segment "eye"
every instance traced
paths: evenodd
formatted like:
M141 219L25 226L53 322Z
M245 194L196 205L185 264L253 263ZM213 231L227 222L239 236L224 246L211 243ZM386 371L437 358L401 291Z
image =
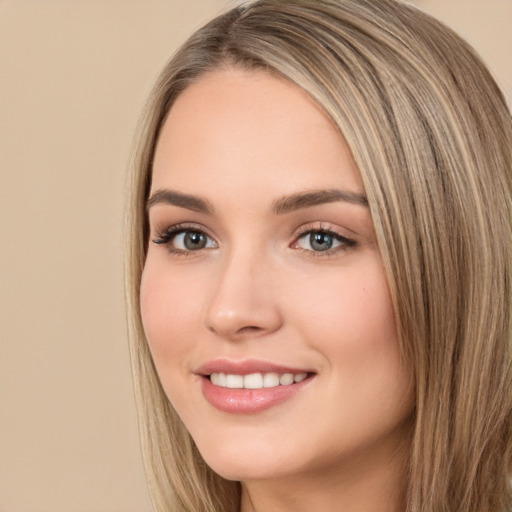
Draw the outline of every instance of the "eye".
M207 248L214 247L213 241L205 234L201 232L193 231L185 231L175 235L172 239L172 243L175 248L179 250L184 250L193 251L202 249Z
M323 252L327 253L339 250L343 250L356 245L355 241L347 238L331 230L325 229L318 229L316 230L309 230L300 236L294 244L296 248L319 253Z
M203 231L194 227L186 227L181 225L177 225L169 228L157 236L153 241L155 244L166 245L170 252L179 253L187 253L217 247L217 243Z

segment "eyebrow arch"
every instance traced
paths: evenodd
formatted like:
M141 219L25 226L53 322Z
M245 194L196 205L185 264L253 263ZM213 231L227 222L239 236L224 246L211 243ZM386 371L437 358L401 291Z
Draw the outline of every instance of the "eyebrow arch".
M149 210L153 206L157 204L168 204L183 208L196 212L208 214L213 214L214 210L208 201L202 198L192 195L186 194L169 189L159 189L153 193L146 203L146 210Z
M288 213L295 210L333 202L342 201L361 206L368 207L368 200L364 194L338 189L331 189L327 190L315 190L298 193L276 199L273 203L272 207L273 213L280 214Z

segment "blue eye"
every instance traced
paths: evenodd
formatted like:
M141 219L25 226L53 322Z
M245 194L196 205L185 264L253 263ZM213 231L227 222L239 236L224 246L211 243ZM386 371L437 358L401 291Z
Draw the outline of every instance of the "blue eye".
M161 234L156 237L153 241L156 244L167 245L170 251L179 253L190 252L217 247L216 242L205 233L197 228L192 229L192 228L187 229L182 226L173 226Z
M356 242L330 230L310 230L298 238L296 243L297 247L306 250L316 252L326 252L338 249L342 250L343 249L354 246Z

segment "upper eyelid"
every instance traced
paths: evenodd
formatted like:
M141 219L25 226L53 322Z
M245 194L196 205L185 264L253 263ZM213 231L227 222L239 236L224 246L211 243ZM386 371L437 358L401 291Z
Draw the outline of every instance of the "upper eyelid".
M180 222L175 224L167 225L161 228L157 226L150 227L151 237L154 240L158 238L162 238L168 234L177 235L183 232L190 231L195 231L203 233L214 241L219 246L219 242L216 236L212 234L210 230L200 223L192 222ZM346 230L357 234L348 228L341 230L332 226L332 224L324 222L314 223L304 224L295 230L291 244L295 244L300 239L314 232L325 232L335 237L338 237L346 241L349 240L354 242L352 235L345 236L341 231Z
M180 223L172 224L168 225L167 223L160 228L159 226L150 227L150 231L155 234L159 235L171 232L178 233L184 231L196 231L204 233L209 236L213 238L213 236L207 228L200 224L191 222L178 222Z
M310 229L305 232L300 234L295 237L293 244L296 244L300 240L309 235L313 233L325 233L335 239L348 245L354 245L358 242L352 238L350 238L334 230L328 229Z
M218 245L216 238L204 227L198 224L184 222L186 223L179 223L161 228L156 228L152 230L151 238L154 243L159 244L157 243L163 244L171 241L173 238L181 233L189 231L192 232L198 232L202 233L212 240ZM168 238L168 240L164 239Z
M332 223L324 222L320 221L319 223L308 223L301 226L297 229L295 235L297 239L302 236L309 234L312 232L326 232L347 239L359 235L356 232L346 227L335 227ZM344 235L343 232L347 231L351 233L350 235Z

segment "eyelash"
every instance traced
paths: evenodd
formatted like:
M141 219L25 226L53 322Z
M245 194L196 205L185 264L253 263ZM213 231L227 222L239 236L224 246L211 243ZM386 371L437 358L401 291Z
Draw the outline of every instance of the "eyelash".
M318 233L325 234L329 236L340 243L341 245L337 247L323 251L315 251L298 247L296 248L308 254L308 256L315 257L325 257L333 255L337 253L346 251L357 246L357 242L354 240L346 237L329 227L320 224L318 227L300 227L292 245L297 245L300 240L305 237L314 233Z
M212 241L212 238L206 231L195 225L191 224L182 224L184 223L174 225L157 234L153 240L153 243L160 245L166 245L168 251L172 254L180 256L190 256L195 255L195 253L201 252L201 249L195 251L178 249L172 247L171 243L175 237L183 233L190 232L203 235Z
M292 244L293 248L301 251L313 257L323 257L346 251L356 246L357 242L340 234L336 231L321 224L317 227L300 227ZM211 240L213 240L204 229L192 224L185 224L184 223L174 225L157 234L153 239L153 243L160 245L166 245L169 252L176 255L183 256L191 256L205 249L191 250L176 249L172 247L171 243L176 236L187 232L196 233L204 236ZM299 241L305 237L315 233L325 234L342 244L337 247L323 251L317 251L296 247Z

